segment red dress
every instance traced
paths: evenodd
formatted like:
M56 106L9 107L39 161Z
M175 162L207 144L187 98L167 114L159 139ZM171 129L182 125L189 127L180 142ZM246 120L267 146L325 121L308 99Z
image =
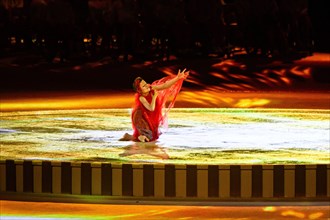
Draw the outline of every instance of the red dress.
M138 141L138 136L142 135L146 136L150 141L154 141L158 139L160 134L159 127L162 126L167 127L167 116L169 111L174 105L176 97L182 87L183 79L180 79L174 84L169 88L162 90L158 91L158 94L155 105L155 111L150 111L143 106L139 99L142 94L136 93L135 96L135 104L132 111L131 120L132 118L133 136L136 141ZM174 78L173 76L168 76L154 82L150 85L159 85L164 83ZM152 99L152 95L154 91L152 89L145 98L150 104ZM166 102L170 99L168 98L172 98L170 102L166 106Z

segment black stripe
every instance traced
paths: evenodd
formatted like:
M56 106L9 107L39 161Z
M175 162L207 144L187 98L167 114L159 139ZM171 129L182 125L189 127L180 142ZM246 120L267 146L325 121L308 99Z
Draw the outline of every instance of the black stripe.
M62 162L61 165L61 193L72 194L72 170L70 162Z
M50 161L43 161L42 164L42 192L45 193L51 193L52 191L52 166Z
M196 197L197 195L197 165L187 165L186 170L186 193L187 197Z
M209 165L208 168L208 197L219 197L219 169L217 165Z
M240 197L241 195L241 173L240 166L238 165L231 165L230 168L230 197Z
M81 166L81 194L84 195L90 195L91 193L91 164L89 163L82 163Z
M262 166L260 165L253 165L252 168L252 197L262 197L263 182L262 179Z
M306 175L305 171L306 169L305 165L296 165L295 168L295 197L305 197L306 195Z
M274 197L283 197L284 195L284 165L275 165L274 168L274 176L273 180L274 192Z
M23 164L23 192L33 192L33 168L32 161L24 161Z
M104 195L112 195L112 169L111 164L102 164L101 167L101 194Z
M133 172L132 165L130 164L123 164L122 167L122 195L125 196L133 196Z
M14 160L6 160L6 191L16 191L16 168Z
M176 196L175 183L175 176L176 178L175 171L175 165L168 164L166 165L165 166L165 196L168 197L174 197Z
M153 165L143 165L143 196L154 196L154 169Z
M317 165L316 172L316 196L319 197L327 196L327 165Z

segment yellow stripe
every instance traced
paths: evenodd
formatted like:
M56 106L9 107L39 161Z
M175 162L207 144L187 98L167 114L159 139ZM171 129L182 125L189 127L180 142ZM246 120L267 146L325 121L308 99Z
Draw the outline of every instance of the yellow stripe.
M176 197L186 197L186 165L175 165L175 171L176 177L175 181L176 193Z
M76 195L80 195L81 193L81 164L79 163L71 163L72 169L72 194Z
M243 165L245 166L241 166L241 197L245 198L249 198L252 197L252 166L248 165Z
M122 196L122 165L120 164L112 164L112 190L113 196Z
M306 165L306 197L316 197L316 165Z
M59 194L61 193L61 163L59 162L52 162L52 193Z
M295 169L294 171L295 165L285 165L284 168L284 197L294 197L295 195Z
M273 165L265 165L261 167L263 167L262 183L262 197L267 198L272 198L273 196L274 189L273 182L274 174Z
M133 196L143 196L143 165L141 164L134 164L132 165L133 171Z
M204 198L208 197L208 166L206 165L198 165L197 168L197 197L200 198Z
M16 192L23 192L23 180L24 182L23 175L23 161L15 161L16 169Z
M165 195L165 169L163 164L157 165L159 164L155 164L154 167L154 193L155 197L164 197Z
M91 166L91 179L92 177L91 184L91 194L94 195L101 195L101 164L99 163L92 163Z
M0 191L2 192L6 191L6 164L4 163L0 163Z
M226 165L220 165L219 168L219 189L220 197L223 198L229 198L230 196L230 166Z
M41 193L42 191L42 172L41 161L33 161L33 192L36 193Z

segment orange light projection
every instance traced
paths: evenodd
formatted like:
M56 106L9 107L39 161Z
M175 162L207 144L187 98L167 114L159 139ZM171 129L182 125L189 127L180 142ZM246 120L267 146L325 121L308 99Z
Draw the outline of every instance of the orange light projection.
M329 215L329 210L326 205L320 206L311 205L307 207L298 205L294 206L263 207L250 205L242 206L237 205L233 206L224 205L226 206L196 205L180 205L180 201L173 205L144 205L124 204L120 205L116 204L93 204L93 197L89 197L90 204L76 204L72 203L30 202L1 201L2 209L2 216L13 218L13 217L26 218L52 218L66 219L70 218L89 219L119 219L123 220L152 219L218 219L244 219L248 220L263 219L301 219L320 220ZM112 203L109 199L107 202ZM39 206L42 205L42 210Z
M177 97L175 107L184 108L273 108L293 108L326 109L330 108L328 93L319 93L315 92L311 93L299 92L270 92L248 91L243 92L219 91L218 87L214 86L204 90L191 90L183 89ZM67 92L66 94L54 93L33 94L29 97L24 97L24 94L17 94L10 96L1 99L0 110L3 111L46 110L64 109L95 109L118 108L131 108L134 101L134 93L130 92L115 92L110 92L79 93L71 92Z

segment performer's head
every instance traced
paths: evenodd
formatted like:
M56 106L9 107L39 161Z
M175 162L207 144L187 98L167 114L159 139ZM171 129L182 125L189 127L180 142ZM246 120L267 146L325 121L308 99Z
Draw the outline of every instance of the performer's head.
M142 77L138 77L134 80L133 85L133 87L134 91L139 93L142 94L148 93L150 90L150 85L145 82L146 81L141 78Z

